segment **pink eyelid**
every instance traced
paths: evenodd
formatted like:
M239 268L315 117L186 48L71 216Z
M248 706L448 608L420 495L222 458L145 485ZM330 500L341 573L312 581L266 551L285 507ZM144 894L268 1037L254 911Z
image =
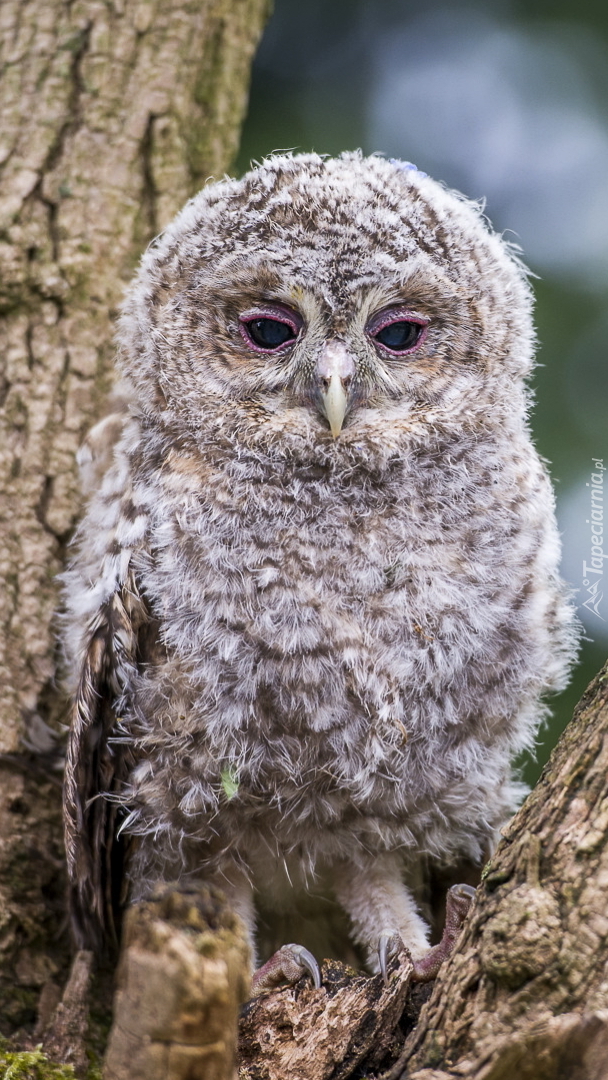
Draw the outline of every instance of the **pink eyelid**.
M290 338L282 344L273 348L264 348L255 343L249 335L246 328L248 324L258 319L268 319L288 324L296 337L301 329L303 321L299 314L288 307L278 304L270 304L268 305L260 305L242 312L239 316L240 331L248 346L259 352L268 353L277 352L293 343L294 338Z
M299 333L302 326L302 320L296 311L291 308L283 307L282 303L261 303L258 307L250 308L239 315L239 319L241 334L250 349L255 349L256 352L278 352L292 344ZM285 323L293 329L294 337L284 341L282 345L276 346L272 349L264 349L253 340L247 333L247 323L253 323L257 319L272 319L276 322Z
M367 334L372 337L388 326L398 322L407 322L420 327L421 332L415 343L410 348L403 350L394 350L380 342L377 343L387 351L400 356L412 352L420 346L425 339L430 320L415 314L406 309L392 309L374 316L366 328Z

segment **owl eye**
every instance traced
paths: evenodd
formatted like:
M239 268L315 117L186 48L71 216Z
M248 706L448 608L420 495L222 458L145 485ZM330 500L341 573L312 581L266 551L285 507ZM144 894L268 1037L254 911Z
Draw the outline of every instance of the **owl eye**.
M264 317L242 320L241 324L246 340L256 348L266 351L276 351L288 342L296 338L298 328L290 323L276 318Z
M427 326L423 323L407 319L400 319L386 323L376 331L372 331L372 337L390 351L397 353L404 353L413 350L420 341Z

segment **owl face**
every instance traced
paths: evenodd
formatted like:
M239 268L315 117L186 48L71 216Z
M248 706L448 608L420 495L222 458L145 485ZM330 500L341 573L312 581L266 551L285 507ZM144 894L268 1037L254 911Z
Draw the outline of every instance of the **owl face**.
M502 387L512 409L514 383L530 368L532 341L527 283L505 244L487 229L478 209L418 172L375 158L365 159L355 154L327 161L314 155L272 158L239 181L220 182L203 190L147 253L123 318L124 365L147 401L196 430L221 408L225 430L238 428L240 439L271 440L296 435L319 446L386 441L388 433L428 430L430 424L470 421L491 390L493 403L500 401Z

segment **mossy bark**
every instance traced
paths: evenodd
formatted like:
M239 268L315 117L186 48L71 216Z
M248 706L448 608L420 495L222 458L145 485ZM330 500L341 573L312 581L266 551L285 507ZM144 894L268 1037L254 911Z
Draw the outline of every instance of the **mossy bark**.
M8 1077L12 1080L75 1080L74 1072L71 1066L62 1066L50 1060L47 1055L38 1049L27 1051L13 1051L0 1041L0 1077Z
M52 736L63 716L54 613L57 607L56 574L61 570L80 505L74 455L88 426L101 414L112 379L112 323L123 289L144 246L209 176L221 176L234 158L247 97L250 62L269 10L268 0L4 0L0 8L0 94L2 101L0 150L0 593L0 798L0 1031L31 1023L41 987L60 976L67 942L57 910L63 890L58 776Z

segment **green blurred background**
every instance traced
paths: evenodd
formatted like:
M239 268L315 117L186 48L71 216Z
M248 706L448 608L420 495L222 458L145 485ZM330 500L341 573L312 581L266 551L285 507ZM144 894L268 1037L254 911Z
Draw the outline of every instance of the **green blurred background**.
M606 354L608 331L608 4L603 0L575 4L572 0L490 0L476 4L415 3L408 0L277 0L254 67L250 107L238 163L238 172L276 149L312 150L331 154L358 147L415 162L422 170L475 198L486 199L486 212L496 227L522 246L525 260L535 275L540 364L534 379L537 402L532 420L538 449L549 462L555 484L564 550L563 573L574 589L585 631L580 660L569 689L553 702L553 718L541 734L536 759L524 761L524 778L533 783L584 688L608 655L608 588L595 595L597 612L581 607L589 595L583 583L583 560L590 557L589 488L593 457L608 460L608 382Z

